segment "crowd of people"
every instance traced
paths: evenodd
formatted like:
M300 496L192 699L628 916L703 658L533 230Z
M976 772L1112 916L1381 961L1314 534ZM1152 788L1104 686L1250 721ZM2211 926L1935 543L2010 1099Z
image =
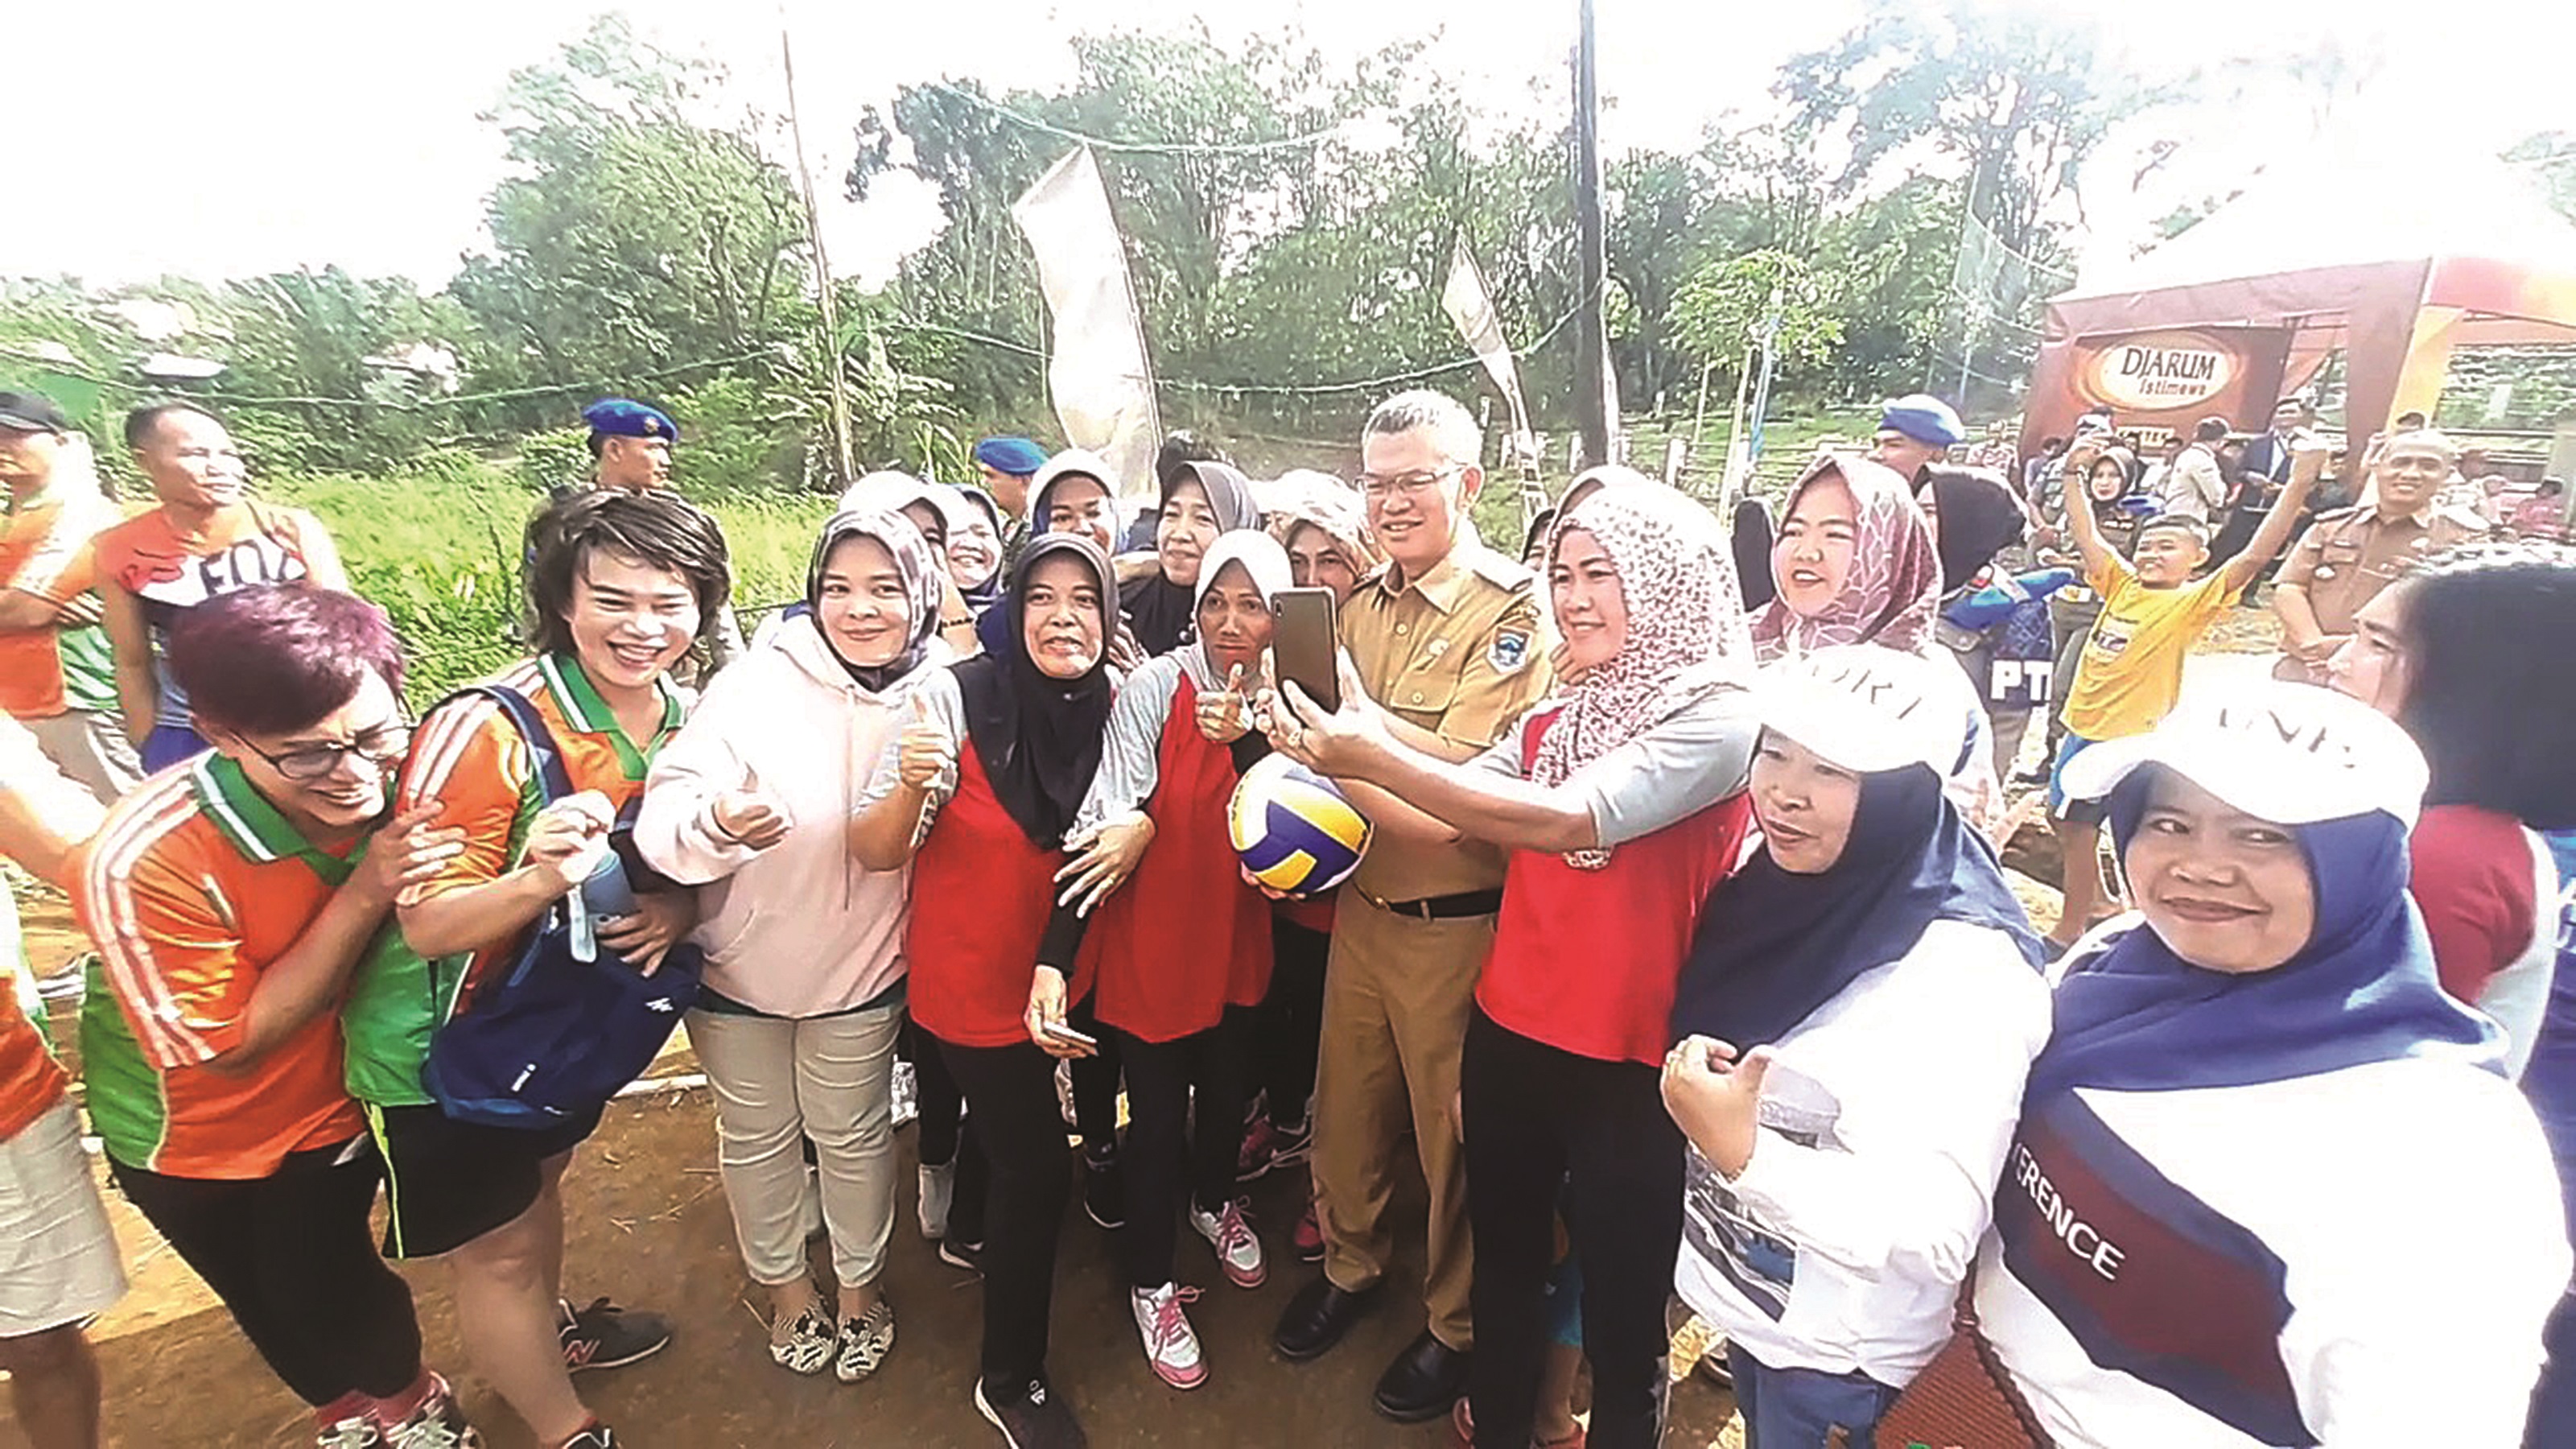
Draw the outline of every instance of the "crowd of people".
M0 851L65 890L96 949L78 1016L86 1116L114 1187L208 1286L332 1449L480 1443L387 1259L443 1262L463 1359L542 1445L610 1449L574 1375L647 1359L688 1325L566 1287L564 1169L678 1020L708 1082L722 1189L779 1370L852 1382L902 1371L885 1270L902 1203L896 1080L909 1077L918 1230L982 1290L973 1408L1012 1449L1081 1446L1080 1395L1048 1370L1057 1247L1074 1204L1114 1240L1146 1372L1183 1392L1265 1350L1197 1336L1192 1277L1259 1288L1281 1253L1318 1267L1286 1301L1267 1351L1302 1364L1381 1311L1422 1322L1374 1387L1377 1412L1492 1449L1655 1446L1665 1433L1672 1298L1703 1320L1752 1446L2576 1444L2568 1208L2576 1188L2576 967L2560 968L2576 805L2576 675L2528 662L2576 627L2576 553L2448 507L2463 460L2441 433L2400 427L2350 462L2348 507L2312 512L2330 455L2302 398L2241 447L2215 419L2152 474L2105 417L2025 462L1933 397L1896 399L1866 447L1819 452L1780 501L1730 515L1617 465L1582 473L1510 558L1477 534L1484 439L1455 399L1416 390L1369 414L1354 476L1253 480L1202 442L1176 438L1149 481L1014 437L979 444L980 487L868 474L819 523L800 599L741 634L723 531L670 486L678 425L632 399L588 409L596 476L558 491L525 530L525 660L414 714L403 646L310 515L259 501L223 422L188 402L138 408L124 430L153 502L129 518L100 493L84 436L44 397L2 392ZM104 1387L84 1328L125 1286L72 1097L20 961L0 1009L0 1348L23 1433L41 1449L98 1444ZM1332 782L1375 832L1353 875L1320 899L1265 888L1228 838L1237 783L1272 753ZM2187 663L2283 553L2276 676L2186 685ZM2001 860L2013 782L2042 785L2064 860L2063 912L2043 934ZM1276 601L1295 588L1332 595L1341 647L1328 702L1275 669ZM1256 1223L1241 1183L1304 1166L1303 1220ZM1389 1302L1396 1240L1421 1232L1419 1304Z

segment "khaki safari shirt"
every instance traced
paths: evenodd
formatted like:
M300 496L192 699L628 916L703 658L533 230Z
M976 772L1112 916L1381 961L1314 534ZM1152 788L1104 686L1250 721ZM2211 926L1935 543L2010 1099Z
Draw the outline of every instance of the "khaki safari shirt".
M1341 638L1371 699L1406 721L1463 748L1482 752L1541 699L1549 686L1551 641L1544 628L1533 571L1483 545L1465 524L1446 559L1412 580L1391 563L1361 583L1341 612ZM1501 887L1505 871L1505 852L1475 840L1443 845L1379 838L1372 844L1352 880L1357 890L1380 901L1404 902Z
M2357 612L2412 567L2458 542L2481 536L2483 531L2451 513L2428 505L2417 513L2391 520L2369 507L2352 507L2320 513L2301 538L2278 576L2277 585L2302 587L2321 630L2330 637L2353 634ZM2274 671L2279 679L2324 684L2325 672L2286 654Z

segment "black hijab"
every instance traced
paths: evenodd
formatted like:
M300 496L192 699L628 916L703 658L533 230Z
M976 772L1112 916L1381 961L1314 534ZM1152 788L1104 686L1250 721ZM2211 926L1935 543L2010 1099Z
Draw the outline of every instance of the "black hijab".
M1832 866L1811 876L1788 872L1762 849L1713 891L1703 912L1676 993L1670 1032L1675 1040L1698 1033L1743 1050L1777 1041L1869 970L1902 959L1934 920L1960 920L2004 930L2036 968L2045 955L1990 846L1962 820L1930 766L1918 763L1861 775L1861 793L1845 851Z
M962 696L969 737L1004 809L1040 848L1059 849L1100 763L1114 689L1106 660L1106 646L1116 627L1114 574L1106 556L1085 536L1049 533L1031 538L1010 572L1010 586L996 614L1006 615L1007 637L1001 648L953 665ZM1069 553L1096 576L1103 601L1103 658L1076 680L1058 680L1041 670L1027 652L1025 630L1027 579L1039 561Z
M2027 519L2003 477L1988 470L1937 466L1930 470L1928 480L1938 513L1937 546L1942 572L1942 589L1945 597L1966 586L2004 549L2023 539Z
M1177 583L1158 572L1129 586L1121 600L1128 622L1140 645L1151 655L1159 655L1188 642L1194 637L1196 591L1190 586ZM1161 482L1160 507L1168 513L1177 486L1196 481L1204 490L1216 519L1219 533L1260 526L1260 515L1249 481L1241 472L1221 462L1193 461L1179 465Z

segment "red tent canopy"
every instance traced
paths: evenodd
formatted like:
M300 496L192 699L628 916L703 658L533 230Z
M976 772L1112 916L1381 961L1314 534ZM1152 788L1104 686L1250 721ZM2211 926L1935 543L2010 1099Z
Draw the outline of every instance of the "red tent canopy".
M2266 419L2276 396L2306 384L2331 352L2346 356L2346 429L2356 444L2406 410L2434 411L2452 350L2461 346L2576 341L2576 226L2549 208L2503 163L2483 158L2411 165L2356 148L2318 158L2289 175L2263 177L2211 217L2134 260L2085 273L2071 293L2051 301L2025 414L2026 452L2092 407L2109 405L2122 424L2185 431L2201 416L2219 415L2248 430Z

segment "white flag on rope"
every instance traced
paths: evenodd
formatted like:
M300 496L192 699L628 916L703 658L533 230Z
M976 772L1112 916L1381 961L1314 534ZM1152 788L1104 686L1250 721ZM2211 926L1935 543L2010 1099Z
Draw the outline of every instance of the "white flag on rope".
M1512 416L1512 436L1515 461L1536 459L1536 446L1510 345L1505 338L1489 290L1462 237L1456 242L1451 269L1442 290L1442 306L1503 395Z
M1012 205L1012 215L1033 249L1054 328L1047 379L1058 420L1070 444L1096 452L1117 472L1120 494L1131 499L1157 496L1152 464L1162 436L1150 368L1124 246L1110 209L1103 179L1089 147L1078 147L1053 166Z

